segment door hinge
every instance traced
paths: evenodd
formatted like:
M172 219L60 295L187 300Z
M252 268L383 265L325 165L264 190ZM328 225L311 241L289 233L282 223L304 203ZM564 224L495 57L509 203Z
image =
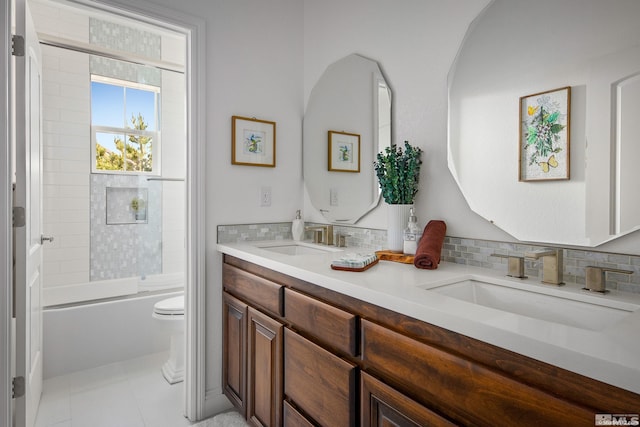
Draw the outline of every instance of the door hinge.
M12 55L21 57L25 55L25 38L19 35L12 35Z
M25 395L25 378L22 376L17 376L19 377L14 377L12 383L13 387L12 388L12 398L19 398Z
M13 207L13 227L15 228L24 227L25 225L25 209L22 207Z

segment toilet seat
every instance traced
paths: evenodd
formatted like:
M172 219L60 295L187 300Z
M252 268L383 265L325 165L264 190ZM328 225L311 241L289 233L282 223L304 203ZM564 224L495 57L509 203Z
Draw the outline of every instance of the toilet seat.
M179 316L184 316L184 294L179 296L170 298L162 300L154 304L154 316L162 317Z

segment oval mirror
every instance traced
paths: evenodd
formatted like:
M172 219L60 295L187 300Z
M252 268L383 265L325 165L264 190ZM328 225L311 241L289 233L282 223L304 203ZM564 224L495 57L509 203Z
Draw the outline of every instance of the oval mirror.
M638 148L632 137L638 130L638 105L640 62L638 44L640 40L640 2L633 0L602 1L598 0L494 0L471 25L449 75L449 112L448 155L449 167L471 209L518 239L526 241L587 246L593 246L640 228L640 204L632 189L640 179L640 168L628 166L624 159L638 158ZM521 138L521 97L543 102L539 94L567 86L571 88L569 140L565 153L570 155L568 180L522 181L519 169L520 153L527 141ZM549 162L541 170L556 167L556 162Z
M352 54L330 65L325 71L311 92L304 117L303 140L303 172L305 185L312 204L331 223L353 224L379 204L380 192L373 165L376 154L391 143L391 92L377 62L356 54Z

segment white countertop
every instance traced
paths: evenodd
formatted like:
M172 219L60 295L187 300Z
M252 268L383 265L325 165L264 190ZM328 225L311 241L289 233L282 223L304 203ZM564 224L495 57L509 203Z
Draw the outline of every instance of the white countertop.
M588 293L582 290L580 285L570 284L560 287L541 284L537 279L520 279L510 278L493 270L442 262L436 270L418 269L411 265L382 261L365 272L336 271L330 268L331 261L357 249L350 248L340 251L303 255L290 255L278 253L259 247L271 244L286 245L294 242L281 240L272 242L254 242L218 244L219 251L317 285L441 327L527 356L636 393L640 392L640 295L614 291L604 295ZM502 285L579 301L605 305L633 312L614 324L598 331L535 319L485 307L427 290L464 279L487 280Z

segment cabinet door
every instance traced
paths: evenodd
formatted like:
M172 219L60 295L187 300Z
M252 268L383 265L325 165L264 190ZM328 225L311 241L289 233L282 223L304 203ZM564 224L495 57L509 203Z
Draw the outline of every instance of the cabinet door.
M396 427L451 426L455 425L387 385L365 373L361 373L361 427Z
M247 377L248 384L247 403L247 419L251 425L260 426L276 427L282 424L281 408L283 399L282 382L283 325L277 321L249 306L248 313L248 345L247 350L248 354Z
M357 401L356 391L356 380L357 366L334 355L289 329L285 329L285 395L306 414L322 427L349 427L355 425Z
M246 416L246 345L247 341L246 337L247 325L247 305L224 291L223 296L223 392L238 410L242 414Z

